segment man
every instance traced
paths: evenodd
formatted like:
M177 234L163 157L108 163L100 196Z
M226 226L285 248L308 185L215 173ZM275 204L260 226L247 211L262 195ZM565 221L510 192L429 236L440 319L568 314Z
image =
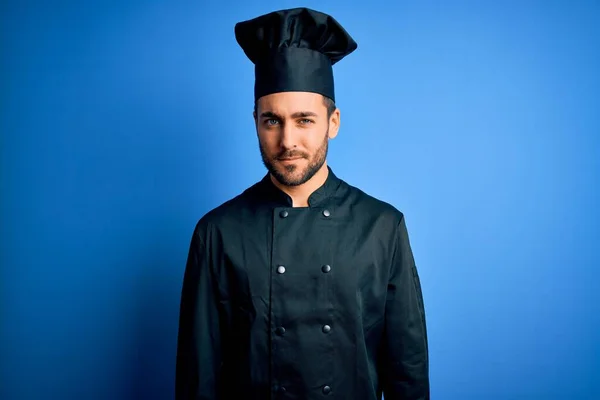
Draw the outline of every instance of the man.
M255 122L262 158L268 172L262 180L201 218L192 236L182 290L176 373L176 399L381 399L382 391L386 400L429 399L428 355L425 319L421 290L403 215L392 206L374 198L338 178L326 162L329 139L336 137L340 124L340 112L335 106L332 65L356 49L356 43L332 17L307 8L277 11L236 25L235 32L237 41L255 66Z

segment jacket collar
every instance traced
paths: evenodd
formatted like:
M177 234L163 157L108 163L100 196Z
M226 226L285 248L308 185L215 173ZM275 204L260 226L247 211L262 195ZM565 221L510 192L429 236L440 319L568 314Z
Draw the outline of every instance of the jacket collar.
M331 167L327 166L328 170L328 175L324 184L317 189L309 196L308 201L309 207L316 207L323 204L328 199L333 196L340 185L341 181L334 173ZM260 182L261 193L266 196L267 200L275 203L279 206L283 206L292 207L293 202L291 197L276 186L271 180L270 173L267 173Z

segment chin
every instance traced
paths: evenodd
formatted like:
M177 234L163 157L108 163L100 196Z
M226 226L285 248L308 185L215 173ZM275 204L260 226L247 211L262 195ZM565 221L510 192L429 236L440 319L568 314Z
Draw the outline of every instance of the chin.
M302 184L307 181L306 176L307 173L306 168L298 168L297 166L293 166L293 168L289 167L283 167L275 169L275 176L279 182L287 186L297 186Z

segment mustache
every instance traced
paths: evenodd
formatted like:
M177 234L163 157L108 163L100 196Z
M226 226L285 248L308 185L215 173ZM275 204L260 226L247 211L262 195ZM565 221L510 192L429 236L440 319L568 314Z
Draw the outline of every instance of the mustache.
M292 158L308 158L307 154L303 152L295 150L291 150L293 151L284 151L278 154L275 158L277 160L287 159Z

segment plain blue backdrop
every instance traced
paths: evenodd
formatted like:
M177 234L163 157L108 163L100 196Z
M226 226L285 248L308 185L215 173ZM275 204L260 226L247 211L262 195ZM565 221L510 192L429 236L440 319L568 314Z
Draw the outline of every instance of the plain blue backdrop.
M596 1L264 1L209 1L187 2L2 2L0 30L0 176L1 180L0 399L164 399L173 398L179 295L192 228L203 214L258 181L264 175L252 119L253 67L234 40L234 23L277 9L304 5L333 14L358 42L358 50L335 66L336 94L342 117L341 134L331 143L329 162L338 176L404 211L421 278L429 327L432 397L437 400L600 399L600 257L598 249L600 225L600 4Z

